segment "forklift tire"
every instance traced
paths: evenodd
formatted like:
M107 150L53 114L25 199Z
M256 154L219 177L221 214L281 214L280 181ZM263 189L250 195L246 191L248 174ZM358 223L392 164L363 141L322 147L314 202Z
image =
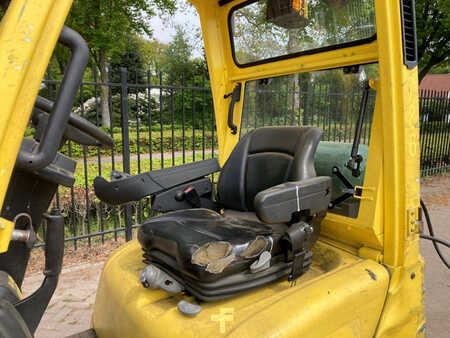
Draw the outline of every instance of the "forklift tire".
M9 302L5 300L0 300L0 338L31 338L32 336L25 322L13 305Z

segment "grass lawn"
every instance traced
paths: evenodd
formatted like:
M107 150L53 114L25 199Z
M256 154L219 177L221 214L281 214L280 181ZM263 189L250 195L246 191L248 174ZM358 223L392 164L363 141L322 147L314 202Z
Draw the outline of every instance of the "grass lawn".
M99 166L97 161L88 163L85 169L84 163L78 163L75 173L75 183L74 187L85 187L85 174L87 170L87 181L88 187L92 187L93 181L95 177L101 175L109 180L112 169L113 171L111 160L108 156L106 163L101 163L101 171L99 171ZM150 163L152 166L152 170L156 170L161 169L161 159L160 154L153 154L152 161L149 159L140 159L140 169L138 161L135 159L130 161L130 173L134 175L140 172L145 172L150 170ZM171 154L170 156L164 155L164 168L183 164L183 157L178 154L175 158L175 163L173 163ZM204 158L201 150L198 150L195 155L195 160L199 161L212 158L212 153L206 153ZM119 171L123 171L121 158L119 161L115 161L115 170ZM185 159L185 163L193 162L193 154L186 154Z

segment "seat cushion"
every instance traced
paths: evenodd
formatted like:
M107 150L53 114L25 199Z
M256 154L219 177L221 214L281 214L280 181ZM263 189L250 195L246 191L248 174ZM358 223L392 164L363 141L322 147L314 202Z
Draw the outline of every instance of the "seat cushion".
M207 301L213 301L234 296L238 293L249 290L286 277L290 273L292 266L292 261L286 261L285 250L281 245L281 240L287 228L285 224L269 225L260 222L254 213L246 212L225 211L223 215L208 209L189 209L172 212L150 219L139 228L138 239L144 251L144 262L155 266L169 274L183 286L184 290L200 300ZM256 261L263 251L269 251L271 255L270 268L254 273L250 271L251 264ZM303 264L303 269L307 269L311 263L312 252L307 252Z
M250 266L264 250L271 251L273 255L281 252L278 243L284 231L280 226L273 228L248 215L244 219L235 214L231 216L223 215L208 209L189 209L171 212L151 219L142 225L138 233L138 238L145 252L146 259L150 262L161 261L161 257L167 256L165 263L175 269L191 278L201 281L213 281L238 272L248 270Z

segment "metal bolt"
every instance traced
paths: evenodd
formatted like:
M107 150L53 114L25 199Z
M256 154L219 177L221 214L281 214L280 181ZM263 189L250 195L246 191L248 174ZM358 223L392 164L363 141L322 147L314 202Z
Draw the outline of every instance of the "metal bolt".
M308 234L310 234L314 232L314 229L311 225L307 224L309 225L305 226L305 232Z

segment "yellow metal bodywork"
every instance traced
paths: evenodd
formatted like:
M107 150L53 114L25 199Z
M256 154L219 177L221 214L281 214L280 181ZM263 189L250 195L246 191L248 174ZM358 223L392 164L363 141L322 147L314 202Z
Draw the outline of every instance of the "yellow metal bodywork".
M0 253L2 253L7 252L9 245L10 240L14 227L14 223L10 221L0 217Z
M0 211L4 200L19 149L40 85L66 17L72 4L72 0L41 0L37 1L21 0L13 0L10 5L0 24L0 94ZM10 236L2 233L0 237L0 251L9 245Z
M177 303L183 299L193 301L188 297L179 295L174 296L160 290L151 290L143 288L139 281L139 274L145 266L138 258L142 252L138 241L133 241L122 247L110 257L104 268L97 294L92 323L98 337L216 337L220 336L245 337L374 337L379 317L382 311L389 282L389 275L385 268L371 260L361 259L329 245L322 243L316 244L312 268L293 285L286 281L271 284L227 300L209 303L201 303L202 311L195 317L183 316L177 309Z
M231 91L236 83L261 78L340 67L348 65L378 62L380 78L370 84L376 91L376 104L364 182L364 188L358 217L354 219L329 213L322 224L322 240L354 254L381 263L389 270L391 277L386 303L376 333L380 337L389 336L404 337L424 335L425 322L422 290L423 276L423 261L418 250L418 233L411 228L417 220L420 201L420 163L417 67L410 70L403 63L400 5L399 1L375 0L375 7L377 30L377 40L369 44L330 51L240 69L232 60L227 20L229 10L242 1L234 1L220 8L214 1L192 0L200 15L213 91L221 159L223 164L240 137L230 133L226 124L228 102L222 99L224 94ZM235 107L234 122L239 129L243 103Z
M292 287L285 282L275 283L229 300L203 305L203 312L196 318L184 318L176 310L176 297L170 297L162 292L146 290L139 285L138 272L143 266L137 244L133 242L118 250L107 264L102 276L95 309L93 324L100 337L153 335L166 336L171 332L186 335L219 336L220 318L229 318L230 313L221 309L233 309L233 321L225 320L226 334L234 336L346 336L408 337L424 335L425 320L422 295L423 263L418 250L418 235L414 227L418 214L420 190L419 181L419 139L417 67L409 71L403 63L400 11L400 1L375 0L377 40L368 44L303 56L240 69L232 60L227 18L230 9L243 0L237 0L222 6L212 0L192 0L200 16L214 100L221 165L225 162L240 136L231 134L227 126L228 100L223 99L224 94L231 92L236 84L241 81L243 93L246 81L262 78L375 62L379 64L379 78L371 84L376 90L376 103L359 216L355 219L332 214L327 214L318 248L329 248L339 258L336 267L320 269L316 256L315 266ZM13 0L0 25L0 101L0 209L4 199L21 141L42 79L60 31L73 0ZM12 225L0 219L0 252L8 247ZM234 121L239 131L243 100L235 106ZM375 281L367 270L375 274Z

